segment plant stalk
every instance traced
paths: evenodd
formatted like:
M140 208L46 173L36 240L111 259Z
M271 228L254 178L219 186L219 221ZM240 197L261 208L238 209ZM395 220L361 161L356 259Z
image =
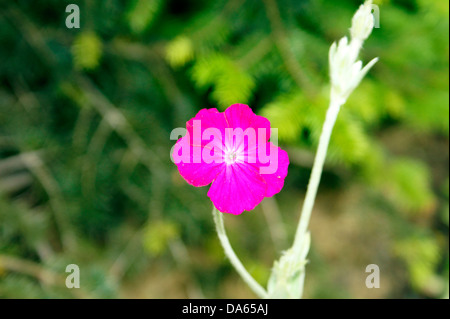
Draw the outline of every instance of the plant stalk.
M320 181L330 139L332 131L336 121L340 108L343 103L342 99L338 98L338 96L332 94L329 107L326 114L326 118L323 126L316 155L313 166L301 214L294 241L293 248L295 252L300 252L302 247L305 235L307 231L318 188Z
M236 270L245 282L258 297L263 298L267 298L267 293L265 289L250 275L241 262L235 253L230 243L225 230L223 218L223 214L214 207L213 208L213 215L217 233L222 246L224 250L225 254L229 259L231 263Z

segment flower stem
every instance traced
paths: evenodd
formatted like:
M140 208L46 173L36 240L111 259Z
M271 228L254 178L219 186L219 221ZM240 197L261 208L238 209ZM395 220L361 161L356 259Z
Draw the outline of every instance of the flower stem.
M267 294L266 290L251 276L245 268L233 250L225 231L224 223L223 218L223 214L214 207L212 211L217 232L218 236L223 248L226 255L229 259L231 263L247 285L248 285L255 294L261 298L266 298Z
M294 251L301 251L304 239L308 226L311 215L317 192L320 181L323 168L331 135L338 114L343 101L336 95L332 94L329 107L328 109L320 138L317 152L313 166L311 175L302 209L300 220L297 229L293 246Z

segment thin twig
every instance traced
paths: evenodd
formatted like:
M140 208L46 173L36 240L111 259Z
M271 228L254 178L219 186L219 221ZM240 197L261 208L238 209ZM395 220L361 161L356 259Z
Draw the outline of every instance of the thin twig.
M46 166L41 159L36 153L27 153L22 159L29 170L39 181L49 197L49 204L52 209L54 216L61 238L61 242L64 248L70 250L74 250L76 243L76 238L74 235L73 231L66 214L65 206L61 191L57 182L52 175L51 171Z
M112 131L110 126L106 123L105 119L102 119L89 144L86 153L84 157L81 174L81 181L82 189L85 195L89 195L94 194L95 184L96 170L98 166L98 162L97 158L99 158L106 142Z
M17 171L22 170L26 168L24 161L25 158L33 154L38 156L42 155L42 151L32 151L30 152L23 152L13 156L10 156L6 158L0 160L0 175L7 175ZM34 163L29 163L32 164Z

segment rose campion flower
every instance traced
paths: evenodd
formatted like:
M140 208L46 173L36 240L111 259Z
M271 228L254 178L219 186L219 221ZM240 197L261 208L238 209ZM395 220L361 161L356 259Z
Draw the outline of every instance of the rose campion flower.
M177 166L182 177L190 184L197 187L204 186L212 183L208 195L217 209L222 212L238 215L245 210L252 210L266 197L271 197L282 189L288 169L289 161L287 152L270 142L270 123L266 118L254 114L248 105L241 104L233 104L222 113L215 109L201 109L196 116L186 123L187 134L178 140L173 150L173 160Z

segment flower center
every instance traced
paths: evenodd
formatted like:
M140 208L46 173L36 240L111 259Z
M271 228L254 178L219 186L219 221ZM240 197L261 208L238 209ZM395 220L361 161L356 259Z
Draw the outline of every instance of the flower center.
M230 151L229 153L225 155L225 160L226 164L232 164L236 162L237 155L236 151Z

